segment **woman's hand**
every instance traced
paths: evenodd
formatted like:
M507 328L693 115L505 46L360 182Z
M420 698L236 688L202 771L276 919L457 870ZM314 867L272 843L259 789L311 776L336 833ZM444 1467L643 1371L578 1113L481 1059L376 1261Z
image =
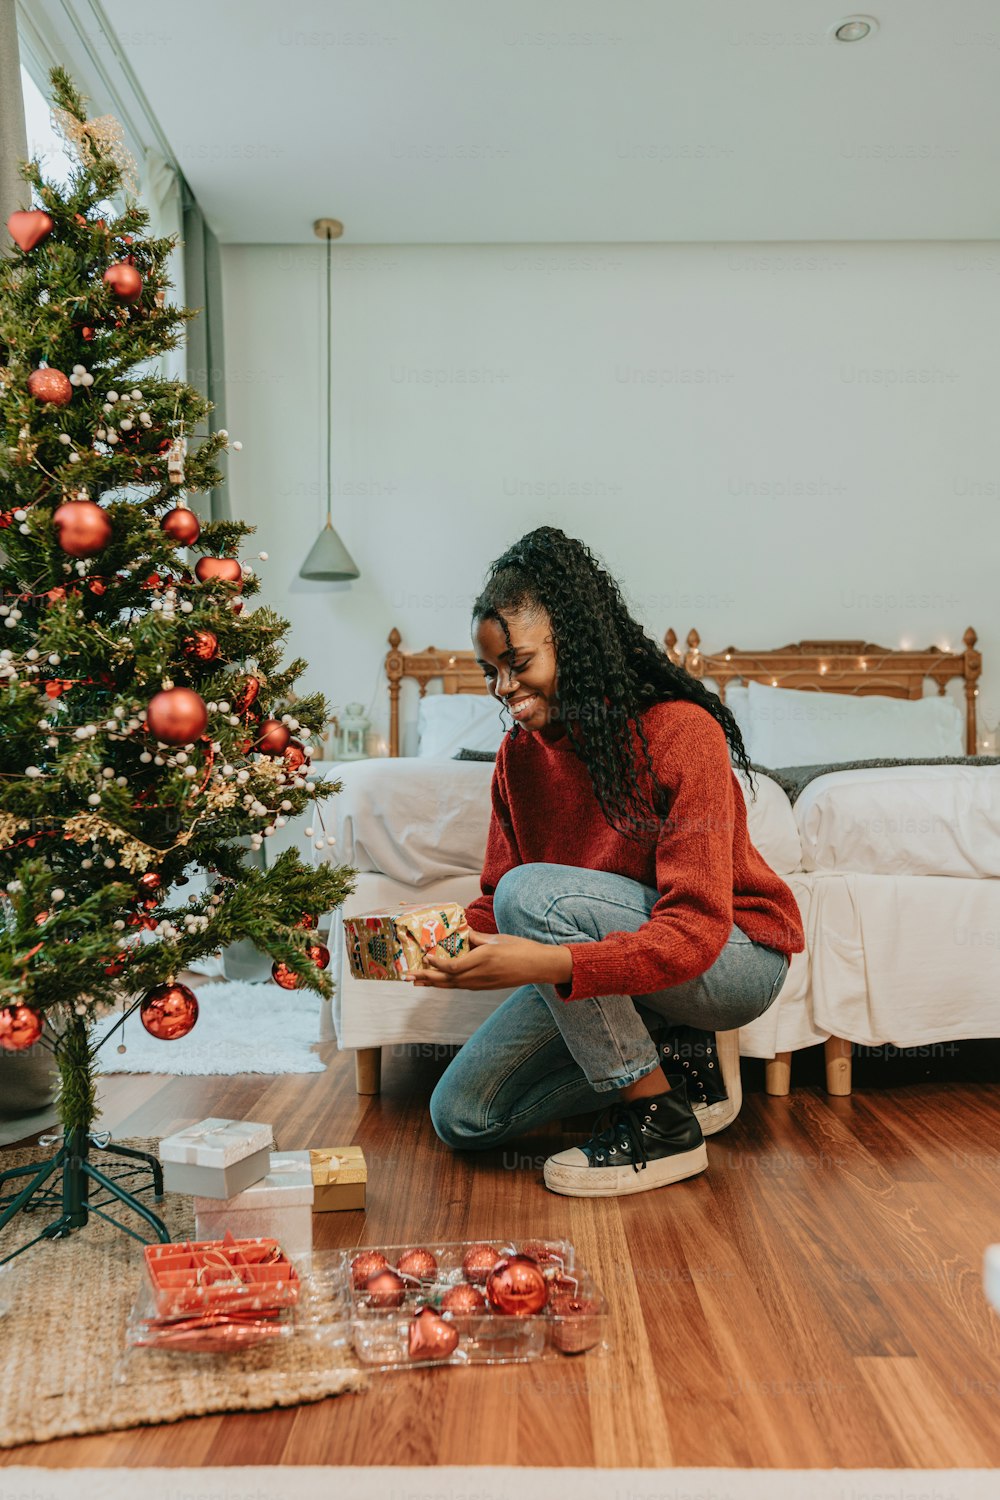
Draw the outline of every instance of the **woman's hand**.
M572 979L572 955L567 946L542 943L508 934L483 933L470 928L471 950L455 956L433 953L426 956L421 970L402 976L413 985L476 990L515 987L529 983L564 983Z

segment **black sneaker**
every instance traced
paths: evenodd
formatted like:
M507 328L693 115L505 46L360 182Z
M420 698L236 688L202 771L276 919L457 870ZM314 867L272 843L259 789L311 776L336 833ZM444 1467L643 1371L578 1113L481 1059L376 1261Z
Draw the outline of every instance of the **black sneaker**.
M688 1083L688 1096L706 1137L734 1123L742 1104L742 1092L738 1029L714 1033L687 1026L669 1025L652 1034L665 1072L681 1071Z
M597 1118L592 1135L582 1147L574 1147L549 1157L544 1165L544 1184L555 1193L576 1196L610 1196L638 1192L680 1181L706 1170L708 1162L702 1129L690 1105L684 1075L668 1074L669 1092L614 1104Z

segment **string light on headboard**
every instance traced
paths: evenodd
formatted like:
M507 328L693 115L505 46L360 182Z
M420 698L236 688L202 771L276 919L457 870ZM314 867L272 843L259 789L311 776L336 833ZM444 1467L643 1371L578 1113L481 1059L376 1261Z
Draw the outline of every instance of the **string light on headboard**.
M826 674L829 665L825 662L821 662L819 666L819 670L820 674Z

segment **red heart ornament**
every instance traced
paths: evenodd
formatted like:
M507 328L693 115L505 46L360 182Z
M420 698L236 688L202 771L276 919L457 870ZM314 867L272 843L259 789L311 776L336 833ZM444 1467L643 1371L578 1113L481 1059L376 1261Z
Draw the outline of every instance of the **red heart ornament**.
M11 214L7 221L7 227L15 242L23 252L28 253L46 238L51 232L54 226L52 218L46 213L40 210L18 211Z
M445 1360L453 1353L459 1342L458 1330L426 1305L412 1319L409 1326L409 1357L413 1360L429 1359Z

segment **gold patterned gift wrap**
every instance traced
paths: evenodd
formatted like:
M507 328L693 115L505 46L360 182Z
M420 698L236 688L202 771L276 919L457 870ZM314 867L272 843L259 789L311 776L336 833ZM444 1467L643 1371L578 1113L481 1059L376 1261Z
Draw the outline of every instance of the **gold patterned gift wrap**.
M426 955L435 951L454 956L470 948L469 930L463 907L457 903L443 903L435 907L401 904L396 910L356 915L344 918L345 942L351 974L359 979L399 980L405 973L417 971L423 966Z
M313 1185L313 1212L366 1208L367 1168L361 1146L351 1145L332 1148L316 1148L310 1150Z

